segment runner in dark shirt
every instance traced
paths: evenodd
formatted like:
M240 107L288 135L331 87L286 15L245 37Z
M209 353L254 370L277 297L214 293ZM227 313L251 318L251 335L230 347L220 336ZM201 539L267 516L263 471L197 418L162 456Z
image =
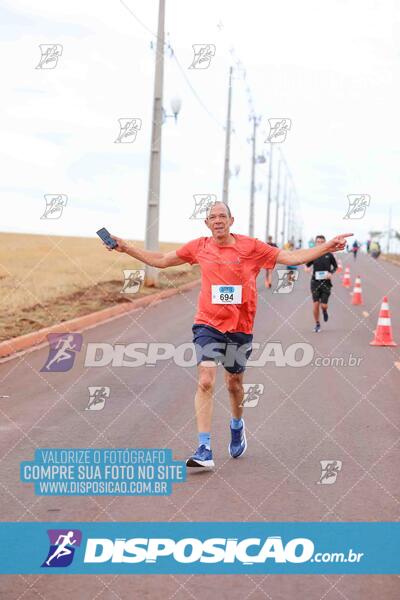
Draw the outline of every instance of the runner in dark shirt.
M354 258L355 259L357 258L357 254L360 247L359 243L355 240L352 246L352 250Z
M313 274L311 280L311 288L313 303L313 314L315 321L314 331L318 333L321 327L319 319L319 310L321 305L324 321L328 321L328 302L332 286L331 278L333 273L337 270L338 265L332 253L329 252L312 261L307 263L307 266L313 266ZM316 245L324 243L326 238L322 235L318 235L315 240Z

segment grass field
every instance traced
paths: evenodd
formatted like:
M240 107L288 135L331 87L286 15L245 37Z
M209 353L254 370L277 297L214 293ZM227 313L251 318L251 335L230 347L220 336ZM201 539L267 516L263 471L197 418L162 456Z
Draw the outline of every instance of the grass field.
M98 239L86 238L5 233L0 233L0 294L1 302L0 325L0 341L31 332L44 327L122 302L130 302L131 300L156 291L152 288L141 287L140 292L133 294L120 294L123 283L123 269L143 269L143 264L123 254L107 251ZM176 286L199 277L198 268L186 265L160 271L160 284L162 288ZM161 243L160 251L168 251L177 248L182 244ZM132 242L142 248L144 242Z

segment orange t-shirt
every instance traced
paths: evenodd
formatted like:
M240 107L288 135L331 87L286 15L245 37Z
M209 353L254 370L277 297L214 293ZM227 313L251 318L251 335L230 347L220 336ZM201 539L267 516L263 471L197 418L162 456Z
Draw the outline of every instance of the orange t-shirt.
M185 244L176 251L177 256L186 262L200 265L202 278L195 323L208 325L222 332L235 332L252 333L257 304L257 297L256 278L261 268L273 269L280 249L271 246L255 238L231 233L237 242L228 246L219 246L212 237L200 237ZM211 285L242 285L242 304L212 304Z

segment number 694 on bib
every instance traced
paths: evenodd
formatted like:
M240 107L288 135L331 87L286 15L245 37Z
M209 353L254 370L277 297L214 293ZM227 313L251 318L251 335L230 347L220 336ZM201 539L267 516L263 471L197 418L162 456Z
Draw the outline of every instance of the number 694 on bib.
M242 304L242 285L212 285L212 304Z

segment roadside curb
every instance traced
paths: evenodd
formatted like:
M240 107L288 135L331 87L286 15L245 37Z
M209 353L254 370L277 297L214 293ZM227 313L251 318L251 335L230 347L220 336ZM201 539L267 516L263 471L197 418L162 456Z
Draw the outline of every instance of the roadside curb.
M11 358L17 353L38 346L42 346L47 344L47 335L50 333L56 333L79 332L88 329L119 317L121 317L137 309L147 306L184 291L191 290L200 283L200 279L184 284L177 288L169 289L126 303L115 305L108 308L50 326L31 333L0 342L0 358Z

